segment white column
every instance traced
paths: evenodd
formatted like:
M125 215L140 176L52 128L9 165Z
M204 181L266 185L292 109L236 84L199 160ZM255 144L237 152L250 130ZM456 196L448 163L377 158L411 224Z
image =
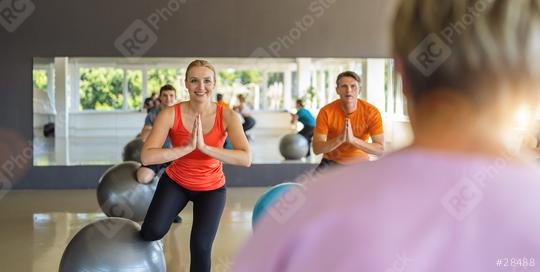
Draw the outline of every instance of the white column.
M189 98L189 94L185 85L185 74L181 74L180 76L179 83L179 89L177 90L177 94L179 97L178 101L187 101L191 98Z
M268 92L268 71L266 70L264 70L262 74L261 81L261 89L260 91L262 100L261 101L260 108L264 110L268 109L269 105L270 105L268 97L267 98Z
M320 108L324 105L327 104L326 95L325 83L326 83L325 71L324 70L320 70L319 72L318 70L319 75L319 79L318 83L317 94L319 98L319 103L318 108Z
M388 72L385 76L387 79L387 102L388 108L387 112L391 115L395 115L395 105L394 84L394 80L392 71L394 71L394 68L392 64L392 61L389 61Z
M336 70L336 67L332 67L329 71L329 86L327 90L327 95L328 99L327 104L335 100L336 94L336 84L335 82L338 74Z
M377 59L367 59L367 69L368 70L364 71L366 75L365 90L367 97L367 101L377 107L381 113L385 113L385 90L384 86L385 76L385 60Z
M49 105L52 109L54 114L56 108L55 103L54 84L54 64L49 64L46 69L47 73L47 94L49 101Z
M80 73L79 68L77 63L73 63L68 66L69 68L69 79L70 91L71 103L69 107L69 112L77 112L81 110L79 109L80 103Z
M362 71L361 71L360 75L362 82L360 97L361 99L368 100L367 90L368 72L368 61L365 59L364 58L361 62Z
M147 73L147 69L145 65L142 69L142 81L141 92L142 100L141 105L145 106L144 105L144 100L149 96L148 91L147 80L148 82Z
M406 115L405 114L405 102L403 92L402 81L399 75L398 74L396 85L396 114L400 116Z
M128 101L129 97L128 86L128 79L127 70L124 68L122 69L123 73L123 83L122 87L123 93L123 99L122 108L124 111L128 109Z
M292 71L288 70L287 70L285 71L284 72L284 107L287 111L288 110L292 108Z
M68 57L60 57L54 59L55 63L54 71L55 77L55 103L56 107L55 126L55 161L56 165L69 165L69 116L67 108L69 96L68 91Z
M254 110L259 110L260 108L260 89L259 85L254 85L254 100L253 104Z
M305 97L307 90L310 86L311 80L311 59L309 58L297 58L298 70L298 94L299 98L301 98Z

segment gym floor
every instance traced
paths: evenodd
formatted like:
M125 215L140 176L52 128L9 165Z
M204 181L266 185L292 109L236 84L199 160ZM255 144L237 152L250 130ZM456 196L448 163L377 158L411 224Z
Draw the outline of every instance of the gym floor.
M69 143L69 156L71 165L83 165L116 164L122 161L121 155L125 144L134 138L130 137L77 137L71 136ZM288 129L279 129L257 128L256 126L250 134L251 140L250 144L252 157L252 163L284 163L284 159L279 152L279 143L282 137L295 131ZM54 165L56 164L54 160L55 154L54 138L34 137L34 164L42 166ZM287 161L286 163L318 163L322 159L322 155L314 156L294 161ZM88 146L93 146L89 150Z
M0 209L0 254L2 258L1 271L29 271L42 272L57 271L63 251L71 239L81 228L90 223L105 217L97 203L95 190L56 190L54 191L22 191L0 192L7 193L2 200ZM220 227L213 248L213 266L212 271L220 272L231 271L233 260L241 246L252 233L251 222L251 216L254 205L258 198L267 188L261 187L253 188L228 188L227 203L222 217ZM188 271L189 263L189 238L192 222L192 207L190 202L181 214L183 222L172 226L168 234L164 237L163 242L167 265L167 272Z

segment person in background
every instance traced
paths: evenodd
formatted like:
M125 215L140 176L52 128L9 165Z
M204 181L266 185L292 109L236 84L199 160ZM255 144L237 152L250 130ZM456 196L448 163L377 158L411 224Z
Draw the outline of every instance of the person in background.
M146 142L151 132L158 114L165 108L173 106L176 102L176 89L170 83L160 87L159 96L160 103L157 103L156 106L150 109L145 119L145 123L141 131L140 136L143 142ZM137 170L136 177L138 182L145 184L150 183L158 173L169 165L169 162L165 163L148 165L143 165ZM171 148L172 146L170 138L168 136L164 143L163 148ZM178 223L182 221L181 217L177 215L173 222Z
M247 133L247 131L251 129L255 126L256 122L254 118L252 117L250 113L250 109L245 100L245 99L244 95L240 94L237 95L238 102L233 108L233 110L239 113L244 120L243 124L242 125L244 131L249 139L251 139L251 138Z
M223 100L223 94L219 93L216 96L216 100L218 105L222 105L221 106L226 108L230 108L230 105Z
M145 98L143 106L143 108L147 110L147 113L153 108L155 107L157 103L155 102L159 100L159 98L156 94L155 92L152 92L150 97L146 98Z
M311 144L314 130L315 126L315 119L311 113L305 108L302 100L298 99L296 102L296 108L297 110L296 114L291 114L292 118L291 123L293 124L299 122L303 124L303 128L297 133L306 138L308 142L308 146L309 146L307 154L308 158L311 154Z
M225 108L230 109L230 105L223 100L223 94L219 93L217 93L216 98L217 104ZM228 136L227 136L223 147L230 150L233 148Z
M375 106L363 100L358 98L361 81L359 75L352 71L348 71L338 74L336 81L336 91L340 98L328 104L321 109L317 117L313 141L313 149L315 154L324 154L323 158L317 168L318 171L337 165L344 165L353 163L360 160L367 160L369 155L383 156L384 148L384 133L382 119L380 112ZM372 142L367 142L370 137Z

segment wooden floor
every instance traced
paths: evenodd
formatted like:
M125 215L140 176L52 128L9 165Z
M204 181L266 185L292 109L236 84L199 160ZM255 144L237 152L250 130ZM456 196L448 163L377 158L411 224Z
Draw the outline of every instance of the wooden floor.
M83 226L104 217L99 208L94 190L57 190L55 191L20 191L0 192L0 270L21 272L30 271L40 272L57 271L63 251L70 240ZM237 252L251 233L251 217L253 206L257 199L267 188L229 188L227 202L213 249L213 271L223 272L231 270L233 260ZM173 226L163 241L167 264L167 271L173 272L180 271L189 271L189 235L192 223L192 207L190 202L181 214L183 222Z

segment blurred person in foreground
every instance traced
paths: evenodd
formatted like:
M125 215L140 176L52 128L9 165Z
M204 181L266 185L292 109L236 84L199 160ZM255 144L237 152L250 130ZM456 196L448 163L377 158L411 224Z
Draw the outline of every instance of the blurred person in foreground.
M451 1L429 0L401 0L393 24L393 52L397 70L401 75L415 139L410 146L373 162L361 163L332 170L306 184L307 189L289 197L259 222L253 235L235 262L235 271L280 271L426 271L504 271L519 258L520 269L535 270L540 260L540 172L538 168L507 149L502 138L511 129L515 110L521 105L536 104L540 82L540 0L455 0Z

